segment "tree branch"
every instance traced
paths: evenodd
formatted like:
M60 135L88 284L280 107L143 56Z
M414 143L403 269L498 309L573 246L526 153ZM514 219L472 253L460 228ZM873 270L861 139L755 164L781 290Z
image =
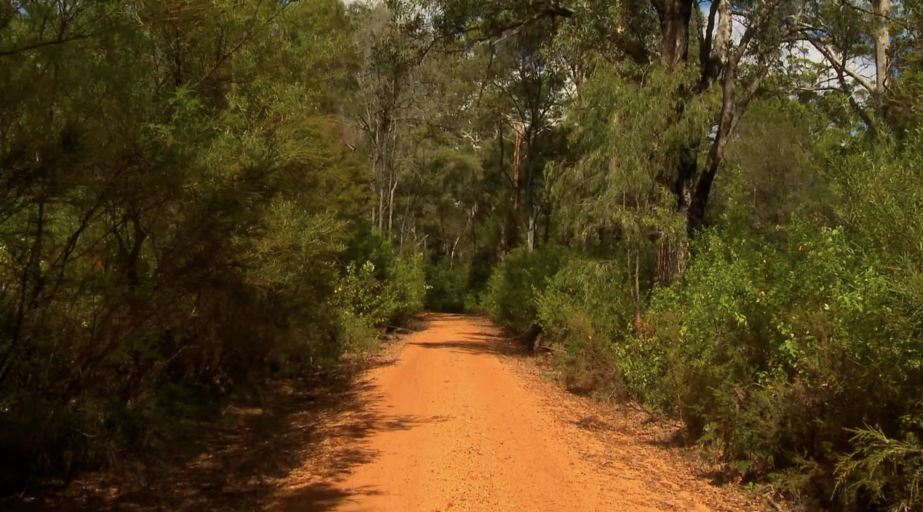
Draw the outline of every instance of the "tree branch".
M807 41L824 56L839 73L844 73L854 79L860 85L871 93L875 93L876 87L870 81L845 65L845 61L838 60L826 46L815 38L811 37L805 37Z
M81 34L66 38L40 42L9 50L0 50L0 58L7 57L26 52L46 47L61 45L76 41L89 39L96 34Z

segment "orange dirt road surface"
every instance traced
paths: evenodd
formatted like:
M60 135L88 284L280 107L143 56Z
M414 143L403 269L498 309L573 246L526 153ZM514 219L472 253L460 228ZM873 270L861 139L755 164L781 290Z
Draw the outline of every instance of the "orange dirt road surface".
M731 488L717 488L695 475L681 454L619 430L617 415L603 416L591 400L570 395L541 377L533 361L513 355L496 328L484 319L450 315L429 315L427 329L410 335L401 342L396 360L365 373L359 386L363 410L344 410L326 419L331 435L303 467L290 474L270 510L285 512L345 511L664 511L668 510L723 511L765 510L758 499Z

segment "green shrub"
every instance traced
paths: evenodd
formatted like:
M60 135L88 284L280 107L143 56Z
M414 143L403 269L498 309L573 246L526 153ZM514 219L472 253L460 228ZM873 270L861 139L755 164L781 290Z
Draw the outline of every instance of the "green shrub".
M698 441L724 466L747 480L767 480L810 506L841 510L917 509L923 505L918 489L923 477L923 315L923 221L913 205L923 204L923 180L917 155L882 154L836 159L828 172L832 189L843 199L834 210L841 227L831 228L798 217L768 233L756 231L743 215L729 215L730 223L699 234L692 249L695 256L681 280L670 287L653 289L642 314L651 332L634 333L630 285L619 265L596 259L571 259L550 281L531 311L529 290L535 262L513 253L491 280L488 308L501 323L519 327L537 317L548 342L556 346L565 382L573 389L605 391L641 402L684 420L689 438Z
M475 256L469 266L468 271L467 293L465 301L466 305L466 310L482 312L483 310L482 302L490 279L497 264L497 261L492 252L488 253L480 253Z
M565 254L563 250L555 248L544 248L530 253L524 248L518 248L509 253L495 269L487 284L487 289L483 297L483 306L493 320L502 326L515 332L523 333L536 323L538 316L538 300L548 283L563 263Z
M698 239L699 251L682 284L656 293L649 312L657 328L655 342L662 347L666 364L660 374L660 396L675 398L660 402L682 416L692 434L713 447L722 461L735 467L747 478L771 477L794 495L820 497L819 505L861 508L885 506L884 495L909 495L919 474L919 457L909 466L881 465L875 474L863 469L869 465L854 458L847 470L836 471L845 455L861 448L862 437L854 438L854 431L874 426L883 435L913 444L920 434L917 397L923 381L923 344L919 339L923 276L917 270L884 261L874 247L865 247L862 238L844 228L822 229L797 223L784 230L784 243L777 245L753 235L742 237L714 231Z
M603 259L586 257L569 261L554 277L538 301L538 316L545 338L544 344L556 346L559 357L555 360L568 388L585 392L595 392L610 399L625 400L631 399L649 403L662 403L666 400L660 394L660 376L663 372L663 354L658 346L647 343L634 332L635 308L630 291L633 284L627 271L617 258Z
M537 318L544 335L544 344L553 347L557 355L556 364L560 370L564 384L571 390L581 392L608 392L609 396L616 394L624 396L625 388L616 372L615 341L629 333L632 305L624 301L629 297L621 292L626 282L625 275L608 262L589 259L572 259L550 279L548 287L537 297Z
M463 263L453 263L441 257L437 262L428 268L427 282L429 287L426 294L426 304L428 309L440 312L452 312L457 313L465 311L468 279L468 267Z
M400 327L424 309L427 285L425 264L422 254L399 254L390 240L373 227L366 225L350 243L344 252L346 267L339 287L341 302L352 313L374 328L391 328Z
M482 300L483 293L475 290L469 290L464 298L464 311L468 313L477 314L484 314L486 311L483 305L483 298Z
M700 249L681 286L659 292L652 301L651 314L657 328L656 341L664 349L668 371L661 372L662 397L676 397L672 408L684 419L692 434L714 447L724 462L736 465L746 477L761 478L771 472L792 491L803 495L831 497L835 490L834 467L851 444L849 429L861 428L867 421L896 433L895 412L907 407L908 384L921 384L919 344L894 345L896 340L907 337L907 322L893 315L900 310L893 291L899 283L886 276L886 269L874 255L862 253L841 229L823 231L795 224L788 229L786 243L779 247L751 235L747 239L710 232L698 241ZM798 479L783 478L790 469L796 471Z
M360 266L350 262L336 290L334 303L340 310L346 335L349 340L347 344L354 346L362 341L362 336L371 336L371 329L393 328L401 326L422 310L426 283L422 255L414 255L391 260L392 265L382 281L374 263L367 261Z
M388 278L387 294L392 300L388 324L392 327L399 327L404 325L424 309L427 290L427 283L425 266L422 253L421 254L403 255L396 259L389 273Z

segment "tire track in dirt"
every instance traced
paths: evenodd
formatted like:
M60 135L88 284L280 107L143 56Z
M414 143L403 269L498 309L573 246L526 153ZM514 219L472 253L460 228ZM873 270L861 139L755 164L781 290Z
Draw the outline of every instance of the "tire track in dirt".
M395 362L372 370L359 383L362 408L347 408L323 419L325 438L305 464L281 482L279 495L268 508L273 512L360 511L665 511L669 510L714 511L763 510L756 498L730 488L715 488L695 475L679 454L652 445L638 436L618 431L616 417L610 417L590 400L572 396L539 377L533 363L509 355L509 347L490 323L478 318L448 315L432 315L427 329L407 337Z

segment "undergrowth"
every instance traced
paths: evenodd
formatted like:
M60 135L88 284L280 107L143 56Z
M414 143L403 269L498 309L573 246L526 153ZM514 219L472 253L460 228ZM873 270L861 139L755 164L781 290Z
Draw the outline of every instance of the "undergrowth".
M923 477L923 339L923 258L923 224L911 205L920 203L923 184L917 153L883 153L831 158L824 174L831 191L842 199L823 223L797 212L770 230L756 229L744 203L728 202L724 223L697 236L692 247L693 258L682 279L669 286L644 285L642 309L637 313L632 288L634 274L619 251L576 254L562 261L559 251L513 252L497 267L485 300L489 313L500 324L520 331L534 321L541 326L545 344L555 347L557 365L566 385L577 392L600 392L683 420L687 438L703 446L728 473L745 482L770 484L794 502L810 508L845 510L921 510L920 482Z

